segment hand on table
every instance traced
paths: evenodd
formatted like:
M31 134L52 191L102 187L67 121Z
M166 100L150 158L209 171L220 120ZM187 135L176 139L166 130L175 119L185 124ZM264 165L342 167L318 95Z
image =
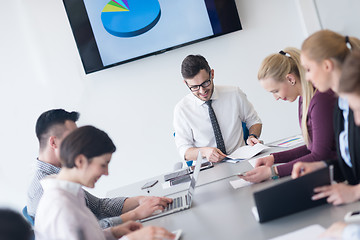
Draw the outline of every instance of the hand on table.
M119 238L120 238L124 235L126 235L141 228L142 228L142 224L137 222L132 221L128 221L128 222L121 224L111 228L111 231L114 237Z
M342 238L342 234L344 230L347 225L346 223L342 222L336 222L332 224L326 231L319 235L319 238L333 238L340 239Z
M130 240L158 240L173 239L175 238L175 234L172 233L161 227L148 226L136 231L131 233L127 235L127 238Z
M241 178L249 182L258 183L267 180L271 177L271 171L270 167L266 166L262 166L255 168L252 170L245 173L244 176L238 176Z
M266 166L271 167L274 163L274 156L272 155L268 155L270 156L263 157L256 160L255 167L256 168L260 166Z
M326 165L323 161L320 161L316 162L298 162L293 165L292 175L291 173L291 175L293 179L307 174L311 172L315 171L324 167L326 167Z
M343 183L339 183L337 184L336 184L325 186L315 188L314 191L316 193L312 198L312 200L316 200L321 199L326 197L327 198L327 202L336 205L351 203L356 201L359 200L360 190L359 191L360 185L354 185L356 186L348 185Z
M161 210L161 211L165 209L169 203L170 203L174 200L170 199L172 198L162 197L149 196L139 197L139 206L137 207L133 210L136 216L136 220L145 218L151 215L156 211Z
M219 162L223 160L226 156L224 153L222 153L220 149L213 147L203 147L201 151L203 156L205 156L206 157L208 161L213 162Z
M246 142L249 146L253 146L258 143L262 143L262 141L258 139L253 136L249 136L246 141Z

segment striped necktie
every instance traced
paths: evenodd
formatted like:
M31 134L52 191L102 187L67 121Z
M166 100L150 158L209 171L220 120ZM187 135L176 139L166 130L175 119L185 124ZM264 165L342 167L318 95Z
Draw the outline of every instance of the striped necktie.
M217 147L219 149L225 154L226 154L226 151L224 142L219 125L214 111L211 105L212 101L213 100L209 100L205 102L208 106L208 109L211 122L215 136Z

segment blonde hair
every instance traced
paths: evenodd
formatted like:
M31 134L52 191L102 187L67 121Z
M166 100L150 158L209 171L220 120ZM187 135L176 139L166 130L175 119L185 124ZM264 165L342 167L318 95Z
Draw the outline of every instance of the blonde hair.
M307 118L310 102L315 93L315 89L311 83L305 80L305 74L304 70L301 65L300 58L300 50L292 47L287 47L283 51L286 55L280 53L272 54L265 58L262 63L258 72L258 78L259 80L267 78L271 78L278 82L282 82L286 81L286 74L294 74L300 80L302 91L302 114L301 125L302 133L304 140L307 146L309 142L309 135L307 125Z
M339 90L338 88L339 93L354 93L358 95L360 95L360 52L359 50L355 50L350 53L347 57L342 67L342 73L340 79Z
M303 42L301 51L309 58L319 63L326 59L335 59L337 64L338 62L340 69L346 58L346 56L350 53L350 49L347 47L347 43L349 43L352 50L360 49L360 39L353 37L348 37L348 41L345 36L330 30L321 30L316 32L310 36Z

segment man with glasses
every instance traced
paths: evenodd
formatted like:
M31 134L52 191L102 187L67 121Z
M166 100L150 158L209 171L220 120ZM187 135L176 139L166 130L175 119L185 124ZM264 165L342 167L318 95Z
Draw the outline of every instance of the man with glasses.
M249 136L245 143L253 145L259 142L258 138L261 133L262 124L258 115L244 93L238 87L226 86L214 86L214 71L203 56L197 55L189 55L182 61L181 72L185 83L191 92L180 101L175 107L174 114L175 143L182 158L187 161L196 160L199 149L203 156L212 162L218 162L223 160L226 156L245 144L243 136L242 122L245 122L249 132Z

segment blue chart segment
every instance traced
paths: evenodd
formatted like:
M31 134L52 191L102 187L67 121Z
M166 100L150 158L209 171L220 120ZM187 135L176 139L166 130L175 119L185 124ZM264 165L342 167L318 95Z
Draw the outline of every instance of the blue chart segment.
M132 37L140 35L148 31L154 27L159 20L161 15L161 11L160 6L158 0L112 0L102 9L101 17L102 23L107 32L115 36L120 37Z

